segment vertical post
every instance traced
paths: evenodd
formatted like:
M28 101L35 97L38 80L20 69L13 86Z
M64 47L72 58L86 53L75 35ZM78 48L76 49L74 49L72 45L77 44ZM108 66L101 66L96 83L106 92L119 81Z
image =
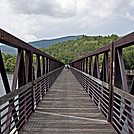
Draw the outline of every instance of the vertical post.
M48 57L46 57L46 75L48 72Z
M25 51L25 69L26 67L25 71L26 79L26 85L29 81L29 67L30 55L28 51Z
M82 72L82 60L80 60L80 69Z
M115 54L114 51L114 44L112 43L110 47L110 75L109 90L109 105L108 120L110 122L112 122L113 118L112 119L113 115L113 93L114 79L114 60L113 60L115 55L113 54Z
M34 112L35 96L35 92L34 85L34 78L35 80L34 74L34 70L33 57L33 52L30 53L31 57L30 55L31 58L30 59L31 63L30 61L30 71L31 69L29 77L30 76L31 76L32 88L32 111Z
M24 53L22 49L22 52L20 62L19 68L18 79L18 87L22 87L21 86L25 85L26 81L25 76L25 70L24 57Z
M88 56L86 59L86 73L88 73Z
M1 134L1 127L2 129L1 122L1 106L0 109L0 134ZM0 51L0 53L1 53L1 52Z
M37 53L36 57L36 61L35 72L35 79L36 79L41 76L40 63L40 57Z
M93 67L92 56L90 57L89 66L89 74L93 76Z
M83 59L83 72L85 72L85 59Z
M23 52L21 49L18 49L18 52L15 66L14 75L12 85L11 91L12 91L16 90L17 82L18 75L19 71L20 62L21 60L21 56Z
M45 66L44 57L42 55L42 59L41 70L41 76L45 74Z
M51 72L51 59L49 59L49 72Z
M108 52L105 52L105 62L106 74L106 78L105 80L108 84L109 78L109 73L108 60Z

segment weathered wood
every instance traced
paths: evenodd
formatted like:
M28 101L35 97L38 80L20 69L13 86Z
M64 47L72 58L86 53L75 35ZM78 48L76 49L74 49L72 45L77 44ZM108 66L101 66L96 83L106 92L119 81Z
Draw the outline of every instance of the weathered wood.
M104 134L111 133L115 133L114 131L99 111L86 92L85 92L80 84L71 72L66 70L63 70L63 71L49 90L33 114L29 121L23 129L21 134L39 133L39 134L43 133L52 134L50 133L61 134L75 133L79 134L83 133L85 134L94 133L100 133Z
M133 104L134 104L134 96L124 91L119 89L120 88L114 87L114 92L121 96L125 99L129 101Z

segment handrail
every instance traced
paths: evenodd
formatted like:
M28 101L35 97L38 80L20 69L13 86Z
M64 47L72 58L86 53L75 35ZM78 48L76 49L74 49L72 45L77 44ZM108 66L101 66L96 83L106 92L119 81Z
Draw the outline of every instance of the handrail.
M15 67L13 80L11 90L10 88L4 64L2 54L0 49L0 70L6 93L6 95L0 98L0 106L3 104L7 106L2 109L0 108L0 116L2 111L7 109L7 113L3 116L0 117L0 134L1 132L5 133L9 133L12 125L18 130L16 131L20 131L22 127L26 122L26 121L34 110L42 98L53 83L63 68L64 63L45 53L37 49L25 42L8 33L1 29L0 30L0 43L3 43L9 46L14 47L18 49L18 55L17 53L16 63ZM2 124L2 119L6 116L7 116L7 120ZM38 87L39 83L43 83L43 86ZM36 62L34 65L34 56L36 56ZM6 126L3 131L1 128L3 126L6 125ZM20 88L16 90L17 86L17 81L18 83L18 88ZM14 121L11 121L13 117ZM4 104L5 102L9 102L5 104ZM27 119L24 119L24 115L25 117ZM17 103L17 105L14 104ZM50 77L53 76L52 78Z
M125 47L127 47L131 45L134 45L134 32L131 33L115 41L113 41L113 42L106 45L91 52L85 55L84 55L77 59L71 62L70 64L74 62L78 61L84 58L92 56L99 54L101 54L107 51L110 51L110 47L112 44L113 43L114 44L114 48Z
M71 67L72 69L86 76L92 80L96 82L104 87L108 89L109 88L109 84L103 81L102 81L99 79L95 77L93 77L93 76L79 70L75 68ZM125 99L129 101L134 104L134 96L124 91L119 89L120 88L114 87L114 92L121 96Z
M34 47L23 41L12 35L1 29L0 30L0 43L3 43L9 46L16 48L24 49L25 50L30 51L36 54L40 54L42 56L47 57L58 62L62 63L62 62L49 55Z
M134 126L132 125L133 119L132 114L130 114L132 109L133 108L128 106L130 105L134 105L133 97L134 93L134 77L131 84L130 90L129 91L126 76L125 67L123 59L122 49L129 46L134 45L134 32L131 33L109 44L95 50L71 62L70 64L79 81L82 82L80 81L86 82L80 78L78 77L81 77L80 73L87 80L88 78L87 86L89 81L91 83L89 93L90 91L91 97L92 95L92 91L94 91L96 98L95 102L98 106L98 97L101 96L100 92L102 92L101 90L96 87L96 81L98 82L99 86L103 86L103 88L106 88L104 93L108 100L102 96L101 102L103 102L106 107L107 111L105 111L102 107L102 112L106 115L107 115L108 120L114 127L118 133L122 132L124 129L124 125L126 125L124 116L127 116L127 120L131 122L131 123L126 124L129 126L128 129L130 133L133 133L132 129L134 129ZM99 60L100 53L101 55L103 55L103 59L102 64ZM110 86L107 88L103 85L107 85L104 83L106 83ZM119 105L123 103L125 108L122 109L122 106ZM86 74L90 74L89 79ZM119 122L117 121L121 119L119 117L123 118L120 120L123 120ZM122 114L121 108L124 112ZM102 68L100 70L100 64ZM76 71L74 68L78 69ZM78 71L79 69L81 72ZM96 90L93 89L97 88ZM108 103L104 102L107 101ZM84 74L82 73L85 72Z
M36 108L43 97L49 89L56 79L62 70L63 70L64 66L62 66L48 73L43 75L43 76L38 78L32 82L29 83L21 87L16 90L1 97L0 98L0 133L21 132L22 129L27 122L29 118ZM8 118L5 118L6 117Z
M14 76L11 90L8 85L9 85L7 78L3 61L1 51L0 52L0 62L2 63L0 71L2 72L2 76L4 85L5 87L6 93L16 90L17 80L18 78L19 87L23 86L28 83L33 81L34 79L38 78L47 73L55 69L64 65L64 63L45 53L36 48L35 48L27 43L10 34L1 29L0 30L0 43L3 43L9 46L14 47L18 49L18 51L15 68L14 72ZM33 66L33 59L34 55L32 54L36 54L36 60L35 69ZM24 53L25 51L25 55Z

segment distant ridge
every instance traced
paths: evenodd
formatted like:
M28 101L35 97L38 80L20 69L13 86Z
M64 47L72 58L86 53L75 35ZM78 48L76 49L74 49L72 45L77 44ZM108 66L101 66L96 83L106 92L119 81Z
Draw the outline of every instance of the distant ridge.
M76 40L78 38L82 37L82 35L77 35L79 36L70 36L62 37L54 39L46 39L32 42L28 42L28 44L29 44L35 47L35 48L39 48L43 47L46 48L55 43L57 43L69 40L73 39ZM1 49L3 53L8 54L8 53L14 56L17 54L17 49L14 48L9 46L4 45L0 45L0 49Z
M44 39L46 40L42 40L31 42L29 42L29 44L37 48L43 47L46 48L55 43L58 43L72 39L76 40L78 38L82 37L82 35L77 35L79 36L70 36L62 37L54 39L46 39L48 40Z

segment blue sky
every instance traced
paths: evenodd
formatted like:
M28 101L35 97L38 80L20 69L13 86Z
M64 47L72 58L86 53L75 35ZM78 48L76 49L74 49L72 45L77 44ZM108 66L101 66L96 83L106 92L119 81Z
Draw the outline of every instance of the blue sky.
M76 35L83 34L92 36L93 35L107 35L116 34L120 36L125 35L129 33L134 31L134 0L105 0L107 1L101 0L1 0L0 5L0 28L10 33L27 42L32 41L43 39L54 38L69 35Z

